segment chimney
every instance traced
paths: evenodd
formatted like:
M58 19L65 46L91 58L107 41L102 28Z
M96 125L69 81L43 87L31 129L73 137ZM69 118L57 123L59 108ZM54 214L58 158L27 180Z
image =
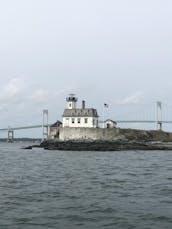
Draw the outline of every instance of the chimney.
M82 103L82 109L85 109L85 100L83 100Z

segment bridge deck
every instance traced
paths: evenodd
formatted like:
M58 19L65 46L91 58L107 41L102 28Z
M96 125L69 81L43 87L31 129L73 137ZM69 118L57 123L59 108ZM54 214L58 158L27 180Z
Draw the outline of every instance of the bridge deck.
M0 131L6 131L13 130L11 131L16 130L20 130L29 129L40 128L44 127L41 125L30 125L32 126L28 126L16 127L2 128L1 127ZM48 126L51 126L51 124L48 124ZM45 126L47 125L43 125Z
M37 128L41 128L44 126L40 125L32 125L28 126L14 127L4 128L0 128L0 131L6 131L13 130L11 131L17 130L32 129ZM117 123L151 123L156 124L157 122L158 121L150 120L116 120ZM172 121L166 121L164 120L160 122L163 124L172 124ZM99 123L103 123L103 121L99 121ZM48 124L48 126L50 126L53 124Z

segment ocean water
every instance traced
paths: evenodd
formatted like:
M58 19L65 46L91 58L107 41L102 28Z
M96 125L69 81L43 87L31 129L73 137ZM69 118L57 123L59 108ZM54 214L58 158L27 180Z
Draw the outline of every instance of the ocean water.
M98 152L83 152L47 151L42 149L24 150L20 149L22 144L6 144L0 143L0 229L47 229L51 228L66 229L135 229L172 229L172 151L144 151Z

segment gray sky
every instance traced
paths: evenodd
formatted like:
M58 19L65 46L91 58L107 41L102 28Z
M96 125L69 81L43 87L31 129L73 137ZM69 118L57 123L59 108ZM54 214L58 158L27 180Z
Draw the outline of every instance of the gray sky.
M172 67L171 63L172 57L172 0L146 0L142 1L134 0L88 0L84 1L78 0L14 0L0 0L0 7L0 107L0 127L13 126L19 126L25 124L32 124L41 122L41 113L43 108L49 108L50 122L54 122L57 118L61 120L61 115L65 106L65 97L71 92L76 93L80 100L79 107L82 99L86 99L88 107L96 107L101 116L104 101L110 105L105 116L115 119L126 118L135 118L131 113L144 115L143 111L152 117L155 101L160 100L169 107L172 107L171 97L172 79Z

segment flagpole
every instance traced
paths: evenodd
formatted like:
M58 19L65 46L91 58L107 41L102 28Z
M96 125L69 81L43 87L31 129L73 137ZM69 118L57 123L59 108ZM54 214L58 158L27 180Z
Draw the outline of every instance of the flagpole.
M103 128L105 128L105 108L108 108L110 106L106 103L104 103L103 110Z
M104 118L105 114L105 107L103 103L103 129L105 125L104 126L104 122L105 116Z

